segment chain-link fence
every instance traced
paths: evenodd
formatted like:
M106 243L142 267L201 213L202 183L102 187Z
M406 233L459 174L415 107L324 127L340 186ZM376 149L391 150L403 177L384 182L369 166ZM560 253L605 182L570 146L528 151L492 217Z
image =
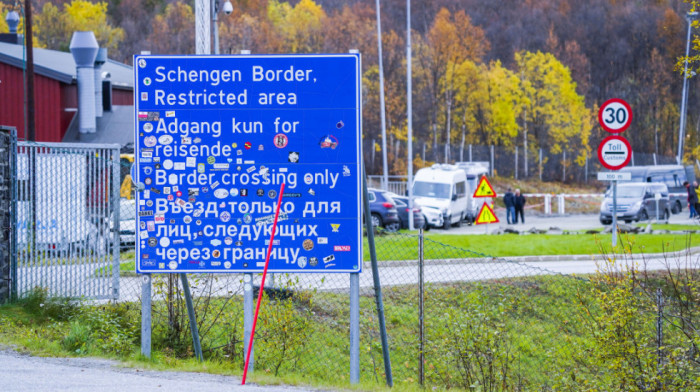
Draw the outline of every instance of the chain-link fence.
M13 180L16 190L13 196L13 204L16 212L14 223L16 236L13 242L16 247L15 255L16 278L14 282L17 295L22 296L36 287L45 287L50 295L68 297L107 298L119 298L118 258L120 254L115 242L119 194L119 147L113 145L18 142L13 158L17 160Z
M419 234L380 232L375 240L395 387L423 382L425 386L462 390L555 390L559 389L640 390L689 390L700 384L698 343L699 263L697 256L685 254L660 259L661 271L642 273L644 261L627 254L591 256L583 262L530 262L499 258L473 252L465 248L446 245L425 237L421 251ZM349 381L349 278L347 274L275 274L271 285L268 279L255 342L255 372L339 385ZM239 369L243 367L243 284L241 275L190 275L204 357L226 362ZM153 328L154 350L189 358L193 352L180 280L175 275L154 275ZM384 384L385 376L372 272L366 248L364 272L360 275L361 382ZM134 277L122 277L122 301L132 302L139 298L140 280ZM655 287L664 289L665 304L659 313ZM561 272L582 268L579 276ZM616 382L621 378L632 384L621 387ZM637 366L621 366L634 361L641 361ZM637 344L637 352L628 350Z
M687 253L660 260L668 270L644 273L629 254L592 256L578 262L532 262L494 257L469 251L469 238L458 248L415 234L379 232L376 238L379 277L381 281L394 384L397 388L422 382L425 386L463 390L692 390L700 384L699 324L700 264L696 255ZM348 274L274 274L268 278L256 336L254 372L288 377L312 383L346 385L349 381L350 280ZM86 251L74 274L54 274L52 279L33 280L31 284L56 295L70 295L51 289L69 282L91 282L98 276L118 277L118 298L100 307L100 313L110 312L120 319L118 340L102 342L117 353L138 350L142 280L135 272L134 249L137 245L135 221L137 207L131 196L130 180L125 176L134 157L122 155L119 180L108 189L122 191L118 204L113 192L108 205L120 209L109 214L115 222L103 228L114 237L112 251L118 250L119 267L88 261L96 252ZM239 274L190 274L189 279L204 357L239 370L243 368L243 276ZM172 274L154 274L153 279L152 312L152 343L157 355L190 359L194 354L181 280ZM360 375L364 384L384 384L386 379L368 247L365 243L365 267L360 277ZM88 156L115 163L116 155L93 151ZM42 258L57 270L66 259L56 257ZM40 250L39 255L61 255L55 250ZM56 175L53 184L58 187L64 177ZM103 178L98 170L87 179ZM255 275L254 285L259 287L260 275ZM503 235L503 245L507 247L509 236ZM580 276L570 274L579 266ZM79 295L100 297L89 292ZM662 301L656 297L660 287Z
M603 170L594 151L579 157L574 150L564 150L558 153L542 149L526 149L521 146L510 147L466 144L449 146L447 156L443 145L437 155L439 159L436 161L436 153L428 143L417 141L413 144L414 158L419 157L427 164L438 163L473 162L480 161L489 163L491 167L490 175L520 179L538 179L542 181L553 181L585 183L596 179L596 173ZM396 140L390 146L388 169L391 174L405 176L406 168L407 142ZM383 170L382 155L374 148L376 140L364 140L365 159L368 174L380 175ZM663 156L651 153L632 153L630 165L634 166L672 164L676 164L676 158L671 156Z

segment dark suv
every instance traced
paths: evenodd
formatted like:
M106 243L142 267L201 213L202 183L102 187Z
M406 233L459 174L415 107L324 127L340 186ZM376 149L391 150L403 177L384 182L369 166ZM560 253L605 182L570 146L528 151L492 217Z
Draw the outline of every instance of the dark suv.
M397 231L400 227L400 223L396 206L396 202L392 198L389 192L378 189L370 188L368 190L368 195L372 222L373 226L380 226L389 231Z
M643 221L652 218L659 220L669 221L671 204L669 200L669 194L667 186L663 183L643 182L622 182L617 185L617 220L623 220L627 223L634 221ZM613 210L612 189L608 189L605 194L605 198L601 204L600 215L599 219L602 224L611 224L612 220Z

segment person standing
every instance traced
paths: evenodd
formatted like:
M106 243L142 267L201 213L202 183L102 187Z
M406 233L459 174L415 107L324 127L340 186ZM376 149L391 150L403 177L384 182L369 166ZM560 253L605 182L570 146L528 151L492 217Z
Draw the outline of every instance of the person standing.
M504 202L506 210L507 224L515 224L515 197L512 191L512 188L509 187L504 195Z
M520 219L524 225L524 207L526 203L526 199L521 193L519 189L516 188L514 198L514 210L515 216L514 223L517 223L518 217L517 219L519 213Z
M691 186L687 180L682 184L687 188L688 198L687 197L690 214L688 218L695 218L698 214L695 208L696 203L698 203L698 197L694 187Z

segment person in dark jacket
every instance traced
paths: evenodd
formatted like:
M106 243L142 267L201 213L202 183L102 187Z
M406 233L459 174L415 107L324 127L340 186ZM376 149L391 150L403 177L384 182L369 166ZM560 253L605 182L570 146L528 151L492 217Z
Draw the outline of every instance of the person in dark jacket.
M511 224L515 223L515 197L512 191L512 188L509 187L507 191L504 196L504 202L506 210L507 220L507 224Z
M520 214L520 220L524 225L524 207L526 203L525 197L521 194L519 189L515 190L514 202L515 218L514 223L517 223L517 218Z
M690 185L688 181L686 181L682 184L687 188L688 198L688 203L690 214L689 218L695 218L698 214L695 208L696 203L698 203L698 196L695 190L695 188Z

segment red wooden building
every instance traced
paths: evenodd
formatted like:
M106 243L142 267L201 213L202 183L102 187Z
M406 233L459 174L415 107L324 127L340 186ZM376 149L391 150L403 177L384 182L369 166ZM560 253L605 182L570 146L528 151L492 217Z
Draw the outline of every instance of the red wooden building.
M75 63L71 53L44 49L34 49L35 93L35 106L36 142L51 142L72 141L72 128L77 128L78 99ZM23 46L0 42L0 125L17 127L18 139L25 139L25 92L24 73L26 57ZM110 89L102 93L107 95L112 107L97 123L97 134L110 126L110 121L119 119L122 123L120 130L124 139L133 139L133 121L130 129L123 129L125 113L133 113L133 72L132 67L108 59L102 67L103 74L109 74ZM119 142L99 136L95 141L104 142ZM112 115L115 110L120 112L119 116Z

